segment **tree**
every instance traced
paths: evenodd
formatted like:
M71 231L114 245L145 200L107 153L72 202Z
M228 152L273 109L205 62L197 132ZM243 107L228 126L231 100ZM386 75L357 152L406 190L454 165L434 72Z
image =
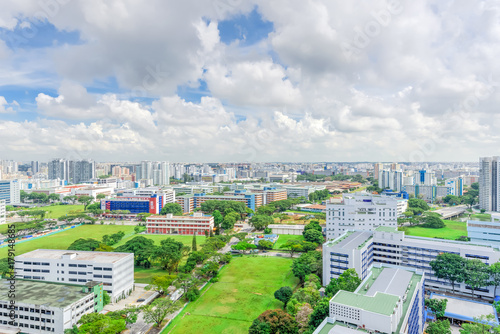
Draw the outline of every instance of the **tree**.
M138 313L140 313L142 309L138 307L132 307L128 306L123 309L111 312L106 313L106 317L107 316L113 319L123 319L125 320L127 324L132 324L136 323L138 317Z
M219 235L220 233L220 226L223 221L223 217L219 210L214 210L212 214L212 215L214 218L214 225L216 229L216 235Z
M490 284L494 286L494 296L496 296L496 292L497 288L500 284L500 262L497 262L489 266L489 270L490 278L491 279Z
M498 326L493 327L491 324L495 322L495 317L492 313L487 315L483 315L479 317L474 317L474 322L470 323L462 323L462 329L459 330L461 334L487 334L491 333L492 328L494 333L500 333L500 327Z
M442 318L444 317L447 303L448 299L425 299L425 306L429 308L436 316L437 319Z
M337 279L331 279L329 283L325 288L325 292L330 298L334 296L338 291L343 290L353 292L355 291L361 282L361 281L354 268L346 269Z
M105 199L106 197L106 195L104 194L97 194L96 197L97 200Z
M173 301L168 298L161 298L157 299L148 306L145 307L143 311L144 317L144 321L147 323L155 323L156 326L159 327L164 318L169 314L174 312L179 309L178 303Z
M434 260L429 263L435 275L439 278L448 280L452 285L452 290L454 293L454 287L456 283L460 283L464 281L465 277L464 271L465 269L465 260L461 256L457 254L447 253L442 253L437 256L435 260Z
M126 329L126 321L123 319L113 319L103 314L97 313L91 313L82 316L78 322L82 325L78 329L78 333L93 334L116 334L121 332Z
M300 241L294 240L288 240L286 243L281 245L280 248L280 249L284 249L290 252L290 257L293 257L293 254L297 252L303 251L303 247Z
M81 238L76 240L68 247L68 250L90 251L94 251L95 249L99 247L100 243L98 240L90 238L84 239L85 238Z
M412 209L415 208L419 208L425 211L429 210L430 208L426 202L424 200L415 198L410 198L408 201L408 207Z
M273 248L274 244L270 241L266 240L260 240L258 243L257 248L265 250L269 250Z
M314 230L318 231L322 233L322 228L319 223L319 222L315 220L311 220L309 224L308 224L304 227L304 231L311 229Z
M175 216L182 216L183 212L183 210L180 204L176 203L167 203L162 209L160 213L161 215L172 214Z
M313 312L311 313L309 321L309 325L310 329L314 329L319 326L322 322L329 314L329 298L323 298L314 308Z
M154 241L148 238L141 236L138 236L126 241L125 244L118 247L114 250L117 252L134 253L135 265L142 266L148 268L150 265L150 257L152 256L152 252L154 248Z
M304 282L305 276L306 276L312 273L319 275L321 275L322 265L322 257L321 252L316 251L312 251L303 254L298 258L293 261L292 266L292 271L294 275L299 278L301 282Z
M195 278L197 277L191 274L184 273L178 275L176 280L174 281L174 285L178 288L182 288L184 293L185 293L190 289L194 287L196 287L196 285L200 283L199 279Z
M280 309L274 310L268 310L262 313L252 324L249 330L249 334L262 334L266 333L273 334L298 334L298 329L297 324L292 316ZM262 325L263 322L269 325L269 326Z
M476 289L489 285L488 284L489 275L488 270L488 266L479 259L469 259L465 261L465 283L469 285L472 289L472 297L474 297L474 293Z
M434 216L427 216L422 220L424 220L424 224L420 225L423 227L430 228L436 228L434 229L442 228L446 226L442 220L438 217Z
M304 230L303 233L304 239L309 242L318 243L316 244L321 244L324 242L324 238L322 232L318 231L314 229L307 229L309 230Z
M114 248L110 246L103 243L101 243L98 248L97 248L93 251L100 252L113 252L114 250Z
M108 305L111 301L111 297L109 295L107 291L103 290L103 306L104 306Z
M313 311L313 309L310 304L306 303L303 303L299 308L297 312L295 317L298 327L298 333L301 334L307 331L309 327L309 323L310 317Z
M257 247L255 244L246 242L247 241L241 241L231 247L235 250L245 251L253 249L256 249Z
M285 309L287 304L291 297L292 297L293 293L292 289L288 286L284 286L275 291L274 294L275 299L279 300L279 301L283 302L284 306L282 307Z
M48 199L51 201L60 201L60 195L55 193L52 193L48 195Z
M257 207L256 214L258 215L262 215L271 216L276 210L275 206L271 203L272 204L264 205L263 205L258 208Z
M273 218L269 216L265 215L260 215L256 214L249 220L249 224L255 228L257 230L262 230L268 226L268 225L273 223Z
M197 245L196 236L197 235L193 234L192 247L192 251L196 252L197 250Z
M428 334L451 334L450 322L446 319L447 320L438 320L434 322L429 323L427 328L426 331Z
M178 276L172 275L153 275L151 279L151 283L145 287L146 290L150 290L152 289L162 294L171 286L174 281L177 277Z
M234 226L236 222L240 217L240 216L238 213L234 212L229 212L231 213L227 213L222 222L221 227L226 230L232 229Z
M185 246L180 242L172 238L168 238L161 241L159 246L156 247L153 251L153 257L159 262L163 269L168 271L169 275L170 274L177 269L178 265L182 258L184 252L189 251L189 247Z
M83 204L84 206L84 210L86 210L88 205L95 199L91 196L83 195L81 197L80 195L77 199L78 202Z

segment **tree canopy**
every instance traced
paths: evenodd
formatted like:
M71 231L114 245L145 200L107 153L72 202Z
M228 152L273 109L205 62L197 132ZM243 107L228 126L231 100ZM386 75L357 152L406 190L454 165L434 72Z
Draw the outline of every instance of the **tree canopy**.
M160 213L161 215L172 214L175 216L180 216L183 214L183 210L180 204L176 203L167 203L162 209Z

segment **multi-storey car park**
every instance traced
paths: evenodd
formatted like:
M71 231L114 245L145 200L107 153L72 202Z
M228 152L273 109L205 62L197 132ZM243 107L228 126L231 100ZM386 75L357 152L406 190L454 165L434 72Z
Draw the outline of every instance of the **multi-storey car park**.
M375 265L368 271L367 275L356 291L350 292L341 290L332 297L329 303L329 315L315 331L314 334L344 333L378 332L388 333L422 334L425 322L424 308L424 286L425 274L417 270L388 265Z
M394 228L381 226L373 231L348 231L334 240L330 240L323 245L323 282L326 286L332 278L336 278L346 270L353 267L362 279L366 277L369 266L377 264L388 264L401 266L405 268L419 270L425 273L426 278L425 283L427 289L438 291L453 290L450 282L437 278L428 263L433 260L441 253L450 253L457 254L466 259L479 259L487 264L492 264L500 260L500 249L489 246L457 241L452 241L439 239L407 236L402 231L398 231ZM494 299L494 286L475 289L475 295L488 299ZM455 292L469 295L472 291L471 287L464 283L456 283Z
M110 294L111 301L115 302L119 299L129 295L133 291L134 277L134 253L103 252L56 250L38 249L15 257L15 262L16 278L38 280L52 282L75 284L82 284L92 281L102 282L104 286L104 290Z
M103 284L99 282L89 282L80 285L56 283L16 279L15 284L15 303L11 304L12 296L8 295L11 288L11 280L0 280L0 333L38 333L63 333L65 329L72 328L82 316L89 313L98 312L103 309ZM12 304L14 319L11 319Z

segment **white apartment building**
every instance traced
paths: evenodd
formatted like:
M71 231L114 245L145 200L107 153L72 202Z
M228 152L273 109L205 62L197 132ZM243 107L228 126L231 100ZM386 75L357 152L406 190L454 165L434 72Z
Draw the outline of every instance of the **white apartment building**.
M396 227L398 214L397 210L398 206L398 199L393 197L361 193L356 193L352 194L343 194L343 201L340 203L327 203L326 207L326 233L327 239L333 239L338 237L349 230L364 230L371 231L380 226L385 226Z
M0 200L0 224L5 224L6 222L6 201L4 200Z
M287 192L287 198L292 199L294 198L305 197L307 200L309 195L310 194L316 191L326 189L326 186L287 186L289 187L285 187L285 188Z
M380 227L372 232L348 231L337 239L327 241L323 246L323 284L327 285L332 278L336 278L347 269L354 268L360 277L366 277L366 272L372 264L395 265L424 272L426 278L425 282L426 288L442 290L451 290L452 286L450 282L437 278L428 263L444 252L457 254L466 259L479 259L485 263L492 264L500 260L500 251L492 247L479 245L471 243L430 238L406 236L403 232L390 227ZM475 290L475 295L493 299L494 287L490 286ZM456 283L454 291L466 294L471 294L471 288L464 283Z
M175 203L175 191L171 189L167 189L159 187L149 187L147 188L142 188L128 189L123 191L122 197L150 197L156 194L157 196L163 198L159 201L161 201L162 205L169 203Z
M379 184L379 188L384 189L388 188L397 192L401 192L403 185L403 171L399 170L383 170L379 172L379 176L378 180Z
M493 157L488 157L480 158L479 168L479 203L480 209L484 209L487 211L500 211L500 170L499 166L500 156L495 156Z
M83 315L99 311L98 304L102 310L102 300L98 301L94 281L87 286L60 284L36 281L16 280L15 291L14 322L10 317L10 301L9 294L10 280L0 280L0 333L26 333L30 334L51 333L64 333L64 330L72 328ZM97 288L102 289L102 285L98 284Z
M54 282L74 284L83 284L90 281L102 282L104 286L104 290L110 294L112 302L129 295L133 289L134 281L134 253L100 252L38 249L15 257L15 262L16 278L38 280L50 282Z

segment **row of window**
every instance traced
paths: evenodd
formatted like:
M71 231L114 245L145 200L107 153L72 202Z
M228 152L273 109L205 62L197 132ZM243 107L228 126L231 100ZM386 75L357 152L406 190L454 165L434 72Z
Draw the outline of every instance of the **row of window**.
M51 264L44 262L32 262L26 261L24 262L23 263L23 264L28 265L39 265L48 266Z
M16 310L23 311L33 313L37 313L54 315L54 311L40 309L36 308L22 307L23 306L17 307L17 306L13 309ZM6 304L0 304L0 308L8 308L10 307Z
M49 270L33 269L28 269L26 268L22 270L25 272L37 272L48 273L51 271Z

